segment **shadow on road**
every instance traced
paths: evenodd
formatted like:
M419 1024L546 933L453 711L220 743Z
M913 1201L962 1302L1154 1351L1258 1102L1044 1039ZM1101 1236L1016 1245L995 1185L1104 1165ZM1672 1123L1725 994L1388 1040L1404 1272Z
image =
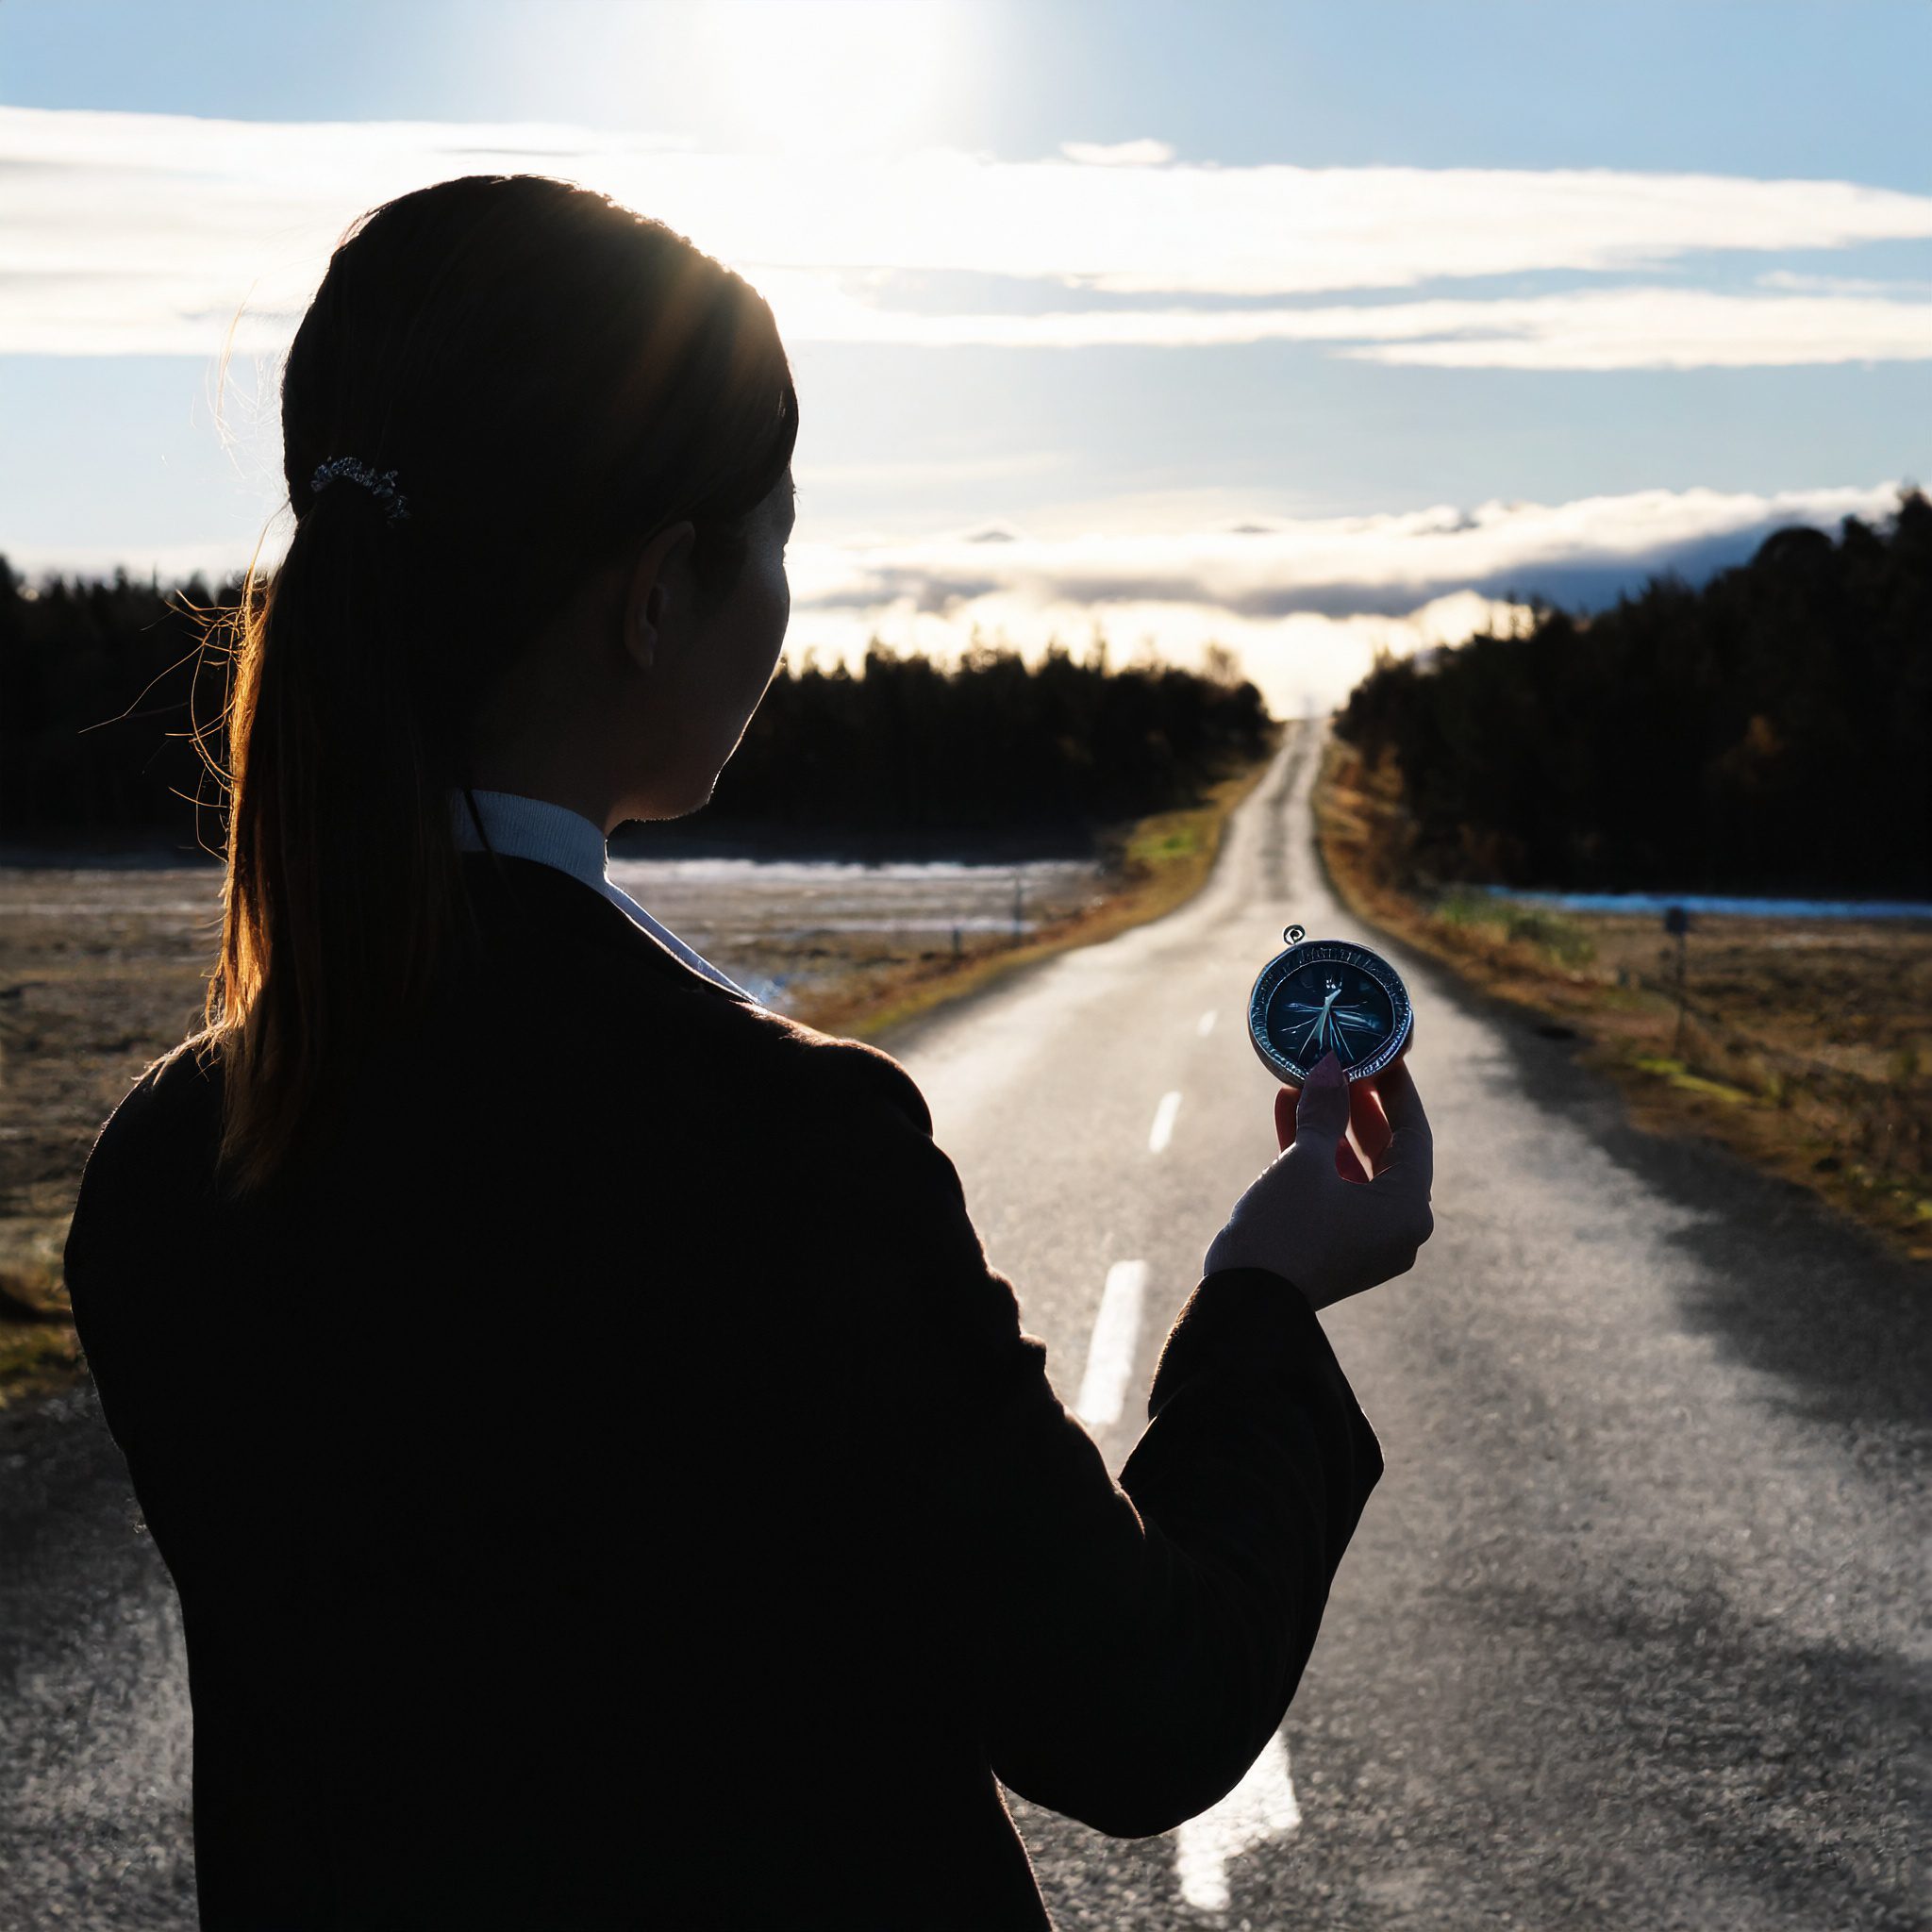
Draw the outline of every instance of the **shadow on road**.
M1932 1387L1932 1272L1897 1259L1863 1228L1840 1220L1800 1185L1760 1173L1717 1141L1655 1135L1630 1124L1615 1088L1574 1058L1578 1042L1540 1035L1543 1015L1474 990L1420 962L1411 978L1427 981L1429 997L1480 1013L1506 1049L1520 1091L1538 1106L1580 1124L1613 1160L1685 1213L1690 1224L1667 1237L1691 1263L1678 1274L1686 1328L1708 1336L1732 1358L1786 1385L1790 1411L1818 1422L1896 1426L1919 1436L1927 1433L1926 1388Z

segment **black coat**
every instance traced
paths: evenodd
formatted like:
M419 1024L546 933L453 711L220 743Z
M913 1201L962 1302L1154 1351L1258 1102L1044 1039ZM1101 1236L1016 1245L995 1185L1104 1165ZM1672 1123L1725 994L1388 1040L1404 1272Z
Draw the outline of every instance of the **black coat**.
M1013 1284L990 1268L918 1087L892 1058L768 1012L705 980L586 885L544 864L466 857L491 939L488 971L454 980L425 1030L359 1087L355 1129L248 1206L221 1205L208 1190L219 1087L183 1052L130 1090L91 1151L66 1252L68 1288L105 1412L182 1605L194 1717L194 1837L205 1928L1043 1927L1049 1922L998 1785L1121 1837L1169 1830L1230 1790L1281 1723L1381 1456L1308 1302L1278 1274L1230 1269L1200 1282L1165 1343L1141 1441L1119 1481L1049 1384L1044 1344L1022 1332Z

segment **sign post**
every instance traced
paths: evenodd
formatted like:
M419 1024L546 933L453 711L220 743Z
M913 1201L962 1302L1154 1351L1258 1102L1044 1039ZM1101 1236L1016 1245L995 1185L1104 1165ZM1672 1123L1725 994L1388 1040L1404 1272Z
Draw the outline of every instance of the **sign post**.
M1686 985L1686 936L1690 927L1690 915L1684 908L1671 905L1664 913L1664 930L1677 939L1677 987L1678 1009L1672 1057L1681 1060L1685 1017Z

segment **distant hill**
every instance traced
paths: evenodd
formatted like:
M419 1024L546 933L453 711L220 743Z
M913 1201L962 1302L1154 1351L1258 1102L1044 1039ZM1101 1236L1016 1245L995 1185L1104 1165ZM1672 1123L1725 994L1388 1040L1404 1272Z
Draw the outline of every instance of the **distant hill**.
M1773 532L1749 559L1694 589L1669 575L1589 618L1541 606L1525 635L1479 635L1422 663L1385 657L1350 695L1333 728L1374 768L1391 759L1413 834L1407 863L1417 884L1463 880L1526 887L1932 896L1932 504L1912 489L1880 525L1847 518L1838 538L1806 525Z

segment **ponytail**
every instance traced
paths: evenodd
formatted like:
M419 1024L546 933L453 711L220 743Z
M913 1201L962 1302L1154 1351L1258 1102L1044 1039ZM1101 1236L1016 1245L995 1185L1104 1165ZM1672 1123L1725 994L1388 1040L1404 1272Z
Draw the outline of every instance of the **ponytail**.
M363 491L344 487L303 520L275 577L242 625L231 713L232 791L223 937L205 1017L223 1036L225 1107L221 1161L232 1169L238 1191L260 1185L291 1155L302 1128L327 1129L350 1063L419 1018L443 962L444 942L469 924L444 791L456 779L447 746L430 731L408 668L413 661L405 603L391 582L397 564L383 516Z

